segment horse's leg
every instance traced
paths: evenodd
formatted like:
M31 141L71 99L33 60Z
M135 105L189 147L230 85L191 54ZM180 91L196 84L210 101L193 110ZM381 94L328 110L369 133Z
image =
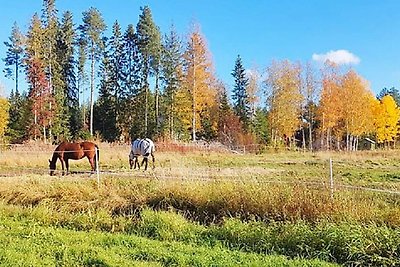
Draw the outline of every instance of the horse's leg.
M67 176L69 173L69 161L67 158L65 161L66 171Z
M135 159L135 164L134 169L136 169L136 165L140 171L140 166L138 156L136 156Z
M133 161L132 150L129 155L129 161L130 169L132 169L133 165Z
M153 154L154 153L151 153L153 165L153 169L155 169L155 158Z
M92 157L88 157L89 162L91 166L91 171L94 172L95 171L95 167L94 158Z
M61 157L59 158L61 163L62 169L62 175L65 175L64 166L64 159Z
M148 158L146 157L144 157L142 161L142 165L141 163L142 167L144 162L145 164L145 170L147 170L148 162Z

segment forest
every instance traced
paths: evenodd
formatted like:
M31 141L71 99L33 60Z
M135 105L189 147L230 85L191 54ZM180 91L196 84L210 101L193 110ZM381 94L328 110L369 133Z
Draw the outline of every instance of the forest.
M12 27L9 39L3 43L7 46L7 54L2 56L6 66L4 70L6 77L15 80L15 86L8 97L0 97L0 140L4 143L20 143L30 140L41 140L47 143L56 143L63 140L97 139L108 142L127 142L137 137L150 137L156 140L179 141L217 141L228 146L256 144L297 148L308 150L322 149L357 150L366 142L382 147L393 147L399 132L398 122L400 118L400 95L396 88L383 88L377 96L373 95L367 80L351 68L344 68L327 61L322 68L317 69L309 62L292 62L288 60L275 60L262 69L244 65L241 54L232 59L232 75L234 82L232 89L217 77L211 52L208 47L206 37L201 30L200 21L192 24L188 33L178 33L172 24L168 32L162 33L154 20L149 6L140 7L137 23L128 25L124 30L117 20L111 25L106 25L100 10L93 7L84 12L79 26L74 23L74 14L69 11L59 14L54 0L44 0L41 12L33 14L26 32L22 31L16 21ZM26 80L28 88L18 88L22 78ZM108 28L111 35L106 35Z

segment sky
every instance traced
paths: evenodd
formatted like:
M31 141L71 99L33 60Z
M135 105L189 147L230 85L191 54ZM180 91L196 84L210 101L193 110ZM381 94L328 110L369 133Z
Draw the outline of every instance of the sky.
M400 1L396 0L377 1L373 0L338 0L334 1L322 0L249 0L245 1L233 0L205 0L199 1L177 0L78 0L55 0L60 18L62 13L68 10L72 12L76 27L82 22L82 13L93 6L100 11L108 27L106 34L109 37L113 22L118 21L124 31L129 24L137 25L141 7L149 5L155 22L160 28L162 34L169 33L172 23L179 34L185 37L194 21L199 25L206 40L213 59L217 77L223 81L229 89L233 87L233 78L231 74L238 54L241 58L246 69L257 67L262 73L273 60L289 60L293 62L312 62L316 69L320 68L323 61L329 59L346 68L353 68L368 81L374 94L379 93L382 88L400 87ZM6 48L3 42L8 41L14 21L24 33L34 13L41 14L42 0L0 0L1 9L0 46L0 58L6 57ZM0 80L1 94L7 96L14 86L14 81L4 77L4 61L0 60ZM27 90L26 83L20 83L20 90Z

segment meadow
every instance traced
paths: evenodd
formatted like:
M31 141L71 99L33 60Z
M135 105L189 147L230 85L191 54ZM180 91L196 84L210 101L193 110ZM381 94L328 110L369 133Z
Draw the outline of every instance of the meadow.
M321 152L313 153L309 152L265 150L261 153L239 153L215 149L159 145L156 154L156 167L147 171L130 170L128 162L129 146L100 144L100 184L96 175L83 172L90 169L87 160L71 161L71 170L75 172L67 176L56 175L52 177L48 175L48 161L55 146L34 145L3 149L0 153L0 263L5 266L53 265L74 266L324 266L344 265L349 266L400 266L400 151ZM331 190L329 159L333 162L333 191Z

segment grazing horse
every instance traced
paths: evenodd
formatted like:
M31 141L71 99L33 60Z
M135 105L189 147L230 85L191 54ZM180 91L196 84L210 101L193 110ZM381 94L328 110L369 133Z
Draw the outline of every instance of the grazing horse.
M91 142L85 141L78 143L74 143L64 142L57 146L54 152L51 160L49 160L50 175L54 175L54 173L56 166L57 159L59 159L61 163L62 167L62 173L64 176L64 161L68 175L69 170L69 159L76 160L83 159L81 158L87 157L91 166L91 172L95 171L96 167L96 162L99 158L99 150L97 145ZM95 154L97 149L97 155Z
M155 156L154 158L155 146L153 142L153 141L148 138L144 138L146 139L137 139L132 142L131 149L129 156L130 170L134 164L134 169L136 169L136 165L137 165L139 170L141 166L142 166L145 161L145 170L147 170L148 162L148 158L150 154L152 156L153 168L154 170ZM143 159L141 164L139 164L138 159L139 156L143 156Z

